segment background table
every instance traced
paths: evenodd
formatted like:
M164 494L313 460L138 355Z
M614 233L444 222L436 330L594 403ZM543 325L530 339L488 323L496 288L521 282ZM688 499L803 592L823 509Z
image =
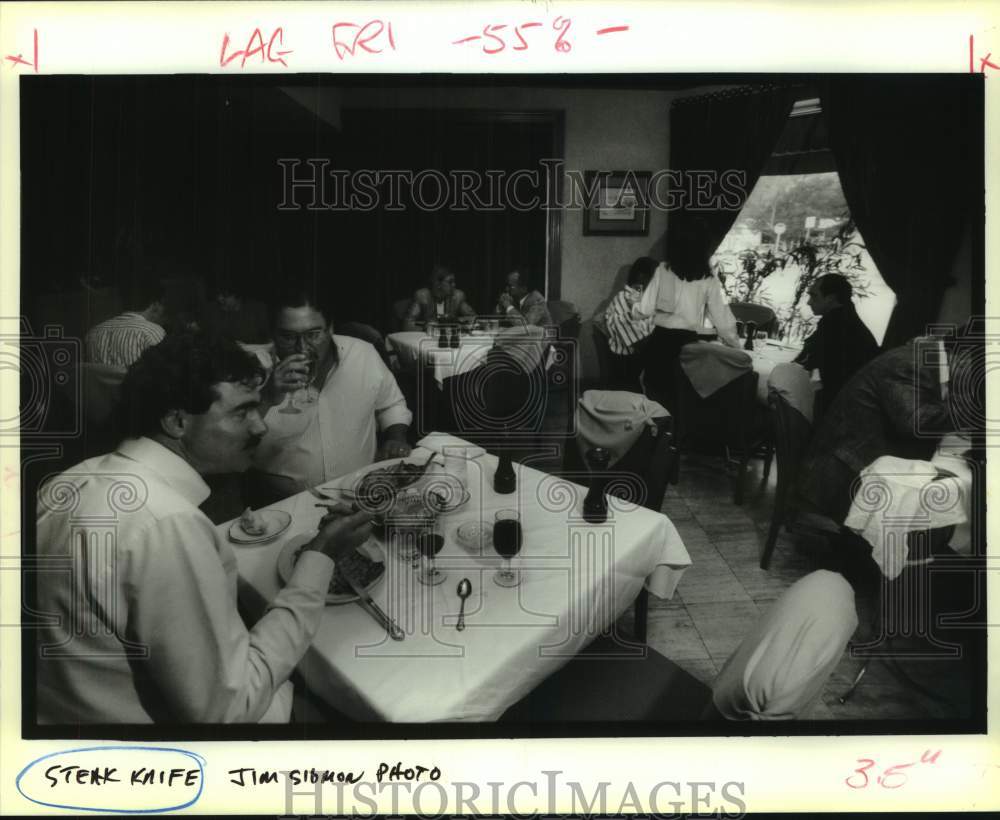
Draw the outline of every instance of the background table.
M436 339L422 331L405 331L388 335L388 341L396 352L401 368L415 370L422 366L429 368L438 387L441 388L445 379L471 370L483 364L493 344L493 336L485 332L478 332L474 335L465 334L460 336L460 346L456 348L440 348Z
M394 546L386 547L386 575L372 591L373 598L406 632L405 641L391 641L381 626L356 604L329 606L313 644L299 668L310 689L340 711L356 719L405 722L492 721L581 650L629 606L646 582L654 594L669 597L691 560L674 526L665 516L613 498L607 523L591 526L580 519L585 488L518 464L518 493L505 496L494 494L491 484L497 458L485 454L469 462L470 502L439 520L447 541L436 562L449 578L438 587L420 585L409 562L399 560ZM314 532L321 514L312 496L302 493L273 506L291 513L293 524L276 542L258 546L235 546L243 594L251 609L260 608L280 590L275 563L284 543L296 535ZM502 561L489 547L470 555L453 536L459 523L480 517L491 527L495 511L508 507L521 510L525 545L513 565L523 573L520 587L500 588L492 580ZM459 607L456 586L464 576L471 580L473 592L466 604L466 630L458 633L454 627ZM330 484L351 486L352 478Z
M756 341L754 351L746 351L751 357L753 370L758 374L757 397L759 402L766 405L768 401L768 378L771 372L777 364L792 362L801 352L801 348L788 346L768 340L763 342Z

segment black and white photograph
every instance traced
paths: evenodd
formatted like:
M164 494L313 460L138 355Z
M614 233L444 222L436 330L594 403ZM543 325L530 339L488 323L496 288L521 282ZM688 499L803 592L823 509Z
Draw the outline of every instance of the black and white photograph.
M985 732L985 571L984 79L981 74L585 75L202 75L31 75L20 78L20 203L23 736L44 738L187 739L688 736Z

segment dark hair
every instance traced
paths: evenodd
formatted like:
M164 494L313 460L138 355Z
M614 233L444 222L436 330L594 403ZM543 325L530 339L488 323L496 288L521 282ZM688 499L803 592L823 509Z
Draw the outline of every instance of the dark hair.
M436 285L441 281L455 275L448 267L440 264L436 264L432 266L430 277L430 281L432 285Z
M122 387L121 420L126 435L132 437L150 435L159 431L161 419L172 410L183 410L193 414L205 413L218 396L215 385L224 382L250 384L264 377L264 370L256 358L230 339L198 332L168 336L158 344L148 348L128 370Z
M151 275L136 274L138 278L134 278L122 286L122 296L127 308L135 310L144 310L154 303L159 302L167 306L167 298L166 289L160 279Z
M697 217L688 220L681 228L668 230L667 243L667 261L672 272L680 278L687 281L695 281L709 277L712 273L709 263L713 250L707 224L703 218Z
M650 257L638 257L630 268L627 279L627 284L631 286L641 285L644 287L648 285L653 276L658 265L658 261Z
M507 275L517 273L518 277L519 285L529 291L538 290L538 283L533 271L529 266L523 265L513 265Z
M269 320L272 328L276 327L278 314L285 308L311 307L322 315L328 326L332 321L332 315L328 308L312 289L299 283L293 283L282 286L272 294L269 306Z
M836 296L842 305L847 305L851 303L852 299L853 289L849 280L843 275L833 273L824 275L818 278L815 283L821 293L826 296Z

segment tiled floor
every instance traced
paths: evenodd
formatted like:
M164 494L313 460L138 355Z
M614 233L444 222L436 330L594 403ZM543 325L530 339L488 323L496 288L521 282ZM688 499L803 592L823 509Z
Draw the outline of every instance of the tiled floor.
M758 617L795 581L821 565L822 554L795 539L784 533L780 536L768 572L759 568L759 553L765 539L773 502L774 474L767 486L762 485L759 459L747 481L747 498L740 508L732 502L732 485L722 468L722 460L705 456L686 456L683 461L679 486L668 488L662 511L674 522L693 560L672 600L663 601L651 596L648 625L648 644L705 683L709 684ZM969 698L966 674L955 661L912 661L905 667L912 676L929 684L934 693L947 692L942 702L901 683L883 662L871 662L861 685L845 705L839 702L863 663L851 657L849 648L823 691L822 699L806 718L816 720L928 719L965 717ZM859 628L854 640L860 640L870 627L876 596L858 595ZM626 628L631 614L622 617Z

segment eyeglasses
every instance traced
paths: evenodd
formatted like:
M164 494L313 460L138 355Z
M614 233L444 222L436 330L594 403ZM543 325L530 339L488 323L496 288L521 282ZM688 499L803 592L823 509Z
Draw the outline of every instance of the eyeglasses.
M324 339L328 337L328 333L326 329L315 329L299 333L287 331L277 331L275 334L275 340L279 345L291 347L301 340L311 345L319 345Z

